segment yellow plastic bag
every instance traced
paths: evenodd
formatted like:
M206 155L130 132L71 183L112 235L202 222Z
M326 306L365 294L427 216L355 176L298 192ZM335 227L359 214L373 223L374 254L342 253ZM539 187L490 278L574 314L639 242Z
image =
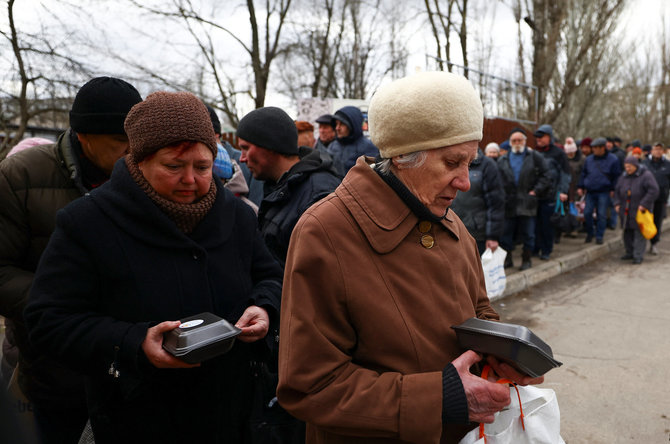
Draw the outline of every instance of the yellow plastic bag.
M646 210L638 210L636 216L636 221L640 230L642 234L645 239L650 239L654 237L657 233L657 229L654 223L652 213Z

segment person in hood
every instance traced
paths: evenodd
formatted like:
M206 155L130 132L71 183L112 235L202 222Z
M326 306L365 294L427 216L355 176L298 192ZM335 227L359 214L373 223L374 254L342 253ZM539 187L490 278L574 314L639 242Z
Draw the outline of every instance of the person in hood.
M368 139L363 135L363 116L361 112L357 107L351 106L345 106L337 111L333 117L333 122L337 137L328 147L328 151L331 155L336 169L341 177L344 177L347 173L354 165L359 157L363 155L373 157L377 157L379 152L376 146Z
M192 93L155 92L131 109L124 123L129 141L129 154L115 164L110 181L58 212L56 228L37 269L25 315L32 344L43 353L54 355L85 375L89 416L96 444L127 442L243 442L252 409L250 399L256 385L252 365L267 355L269 320L278 316L281 293L282 270L269 254L257 229L256 217L251 209L224 187L211 171L218 147L206 106ZM234 324L241 330L229 352L196 364L187 363L162 348L164 334L181 326L180 319L209 312Z
M6 318L6 340L18 348L17 382L22 392L32 404L39 436L43 442L77 443L88 419L83 378L64 363L36 350L29 340L23 317L23 311L39 260L55 227L57 211L109 180L114 163L127 152L129 144L123 125L124 119L131 108L143 99L133 86L121 79L109 77L98 77L90 80L80 88L75 97L69 116L70 127L53 143L23 150L0 162L0 279L0 314ZM3 356L3 374L8 380L16 362L7 362L13 355L6 352Z
M637 211L650 211L659 193L659 188L653 174L633 156L628 156L624 163L625 172L619 179L616 185L613 202L615 210L619 213L623 234L623 240L626 254L620 258L624 260L632 260L634 265L641 264L646 247L646 241L641 232L636 220Z
M339 185L340 180L331 160L310 147L298 147L298 131L296 125L286 112L276 107L263 107L250 112L240 120L237 131L238 144L242 152L240 161L245 163L255 178L265 181L265 195L259 207L259 226L265 242L273 256L283 266L285 262L292 231L302 213L315 203L332 192Z

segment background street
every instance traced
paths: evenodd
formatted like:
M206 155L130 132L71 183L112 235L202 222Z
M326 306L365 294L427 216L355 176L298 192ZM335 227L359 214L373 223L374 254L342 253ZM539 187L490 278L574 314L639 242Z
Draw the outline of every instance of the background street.
M658 256L645 255L643 265L636 266L620 260L623 249L493 304L503 321L525 325L552 347L555 358L564 363L562 367L552 370L546 375L544 386L556 390L561 411L561 434L567 443L662 443L670 440L670 320L670 237L667 233L659 245L662 253Z

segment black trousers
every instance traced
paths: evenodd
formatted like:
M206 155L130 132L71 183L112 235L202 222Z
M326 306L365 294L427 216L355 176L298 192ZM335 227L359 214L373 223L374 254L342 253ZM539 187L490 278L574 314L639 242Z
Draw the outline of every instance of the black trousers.
M654 245L660 241L661 230L662 224L666 214L667 200L658 200L654 202L653 211L653 215L654 223L657 229L657 234L650 240L652 245Z

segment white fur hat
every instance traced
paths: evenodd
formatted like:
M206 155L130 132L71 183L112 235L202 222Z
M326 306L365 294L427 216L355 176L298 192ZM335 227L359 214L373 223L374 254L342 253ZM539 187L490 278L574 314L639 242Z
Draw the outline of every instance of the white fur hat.
M425 72L403 78L392 82L379 88L372 98L368 112L368 121L371 140L378 148L382 157L387 158L419 151L438 148L482 139L483 121L483 107L478 94L468 80L460 75L444 72Z

